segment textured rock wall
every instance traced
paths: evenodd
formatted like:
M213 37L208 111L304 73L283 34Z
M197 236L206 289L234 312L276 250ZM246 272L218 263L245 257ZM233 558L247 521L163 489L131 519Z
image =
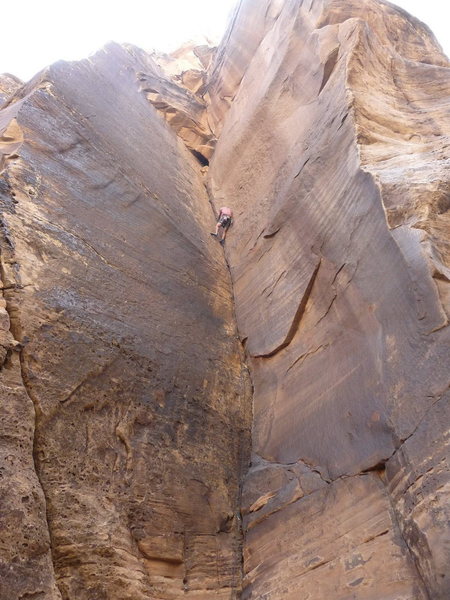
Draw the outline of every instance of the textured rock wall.
M139 91L139 74L156 69L144 52L112 45L80 63L57 63L16 93L0 112L3 156L0 183L2 210L2 408L0 441L2 510L0 599L136 600L154 598L233 598L240 585L241 569L238 493L242 466L248 462L250 389L235 333L230 283L221 250L208 235L214 220L197 162Z
M199 44L192 42L186 44L171 55L157 54L151 55L155 63L153 68L139 74L140 88L152 105L161 113L172 128L201 163L206 165L213 154L216 140L208 118L208 98L207 87L208 73L215 51L213 47L207 44Z
M444 599L450 596L449 477L448 425L449 347L448 313L449 265L448 167L450 66L426 26L385 2L290 0L262 4L242 1L220 50L211 82L215 89L228 89L231 105L212 101L211 110L224 120L209 174L210 191L217 205L228 204L236 211L235 227L227 242L240 334L251 364L254 387L253 462L244 487L245 541L244 556L245 598L373 598ZM251 17L255 23L249 56L240 52Z
M373 0L240 0L218 51L189 45L173 57L149 57L137 48L111 45L86 62L56 65L23 87L10 76L0 79L0 189L2 205L2 429L0 436L3 535L0 541L1 598L96 599L237 598L241 585L239 483L248 462L250 386L241 345L253 379L253 455L242 489L244 599L446 600L450 596L449 475L449 205L450 64L425 26L389 3ZM234 208L235 220L225 251L234 290L235 308L221 248L209 238L212 216L199 165L187 148L201 160L212 158L206 182L210 201ZM236 343L235 315L242 343Z
M16 91L24 84L18 78L10 74L2 74L0 77L0 106Z

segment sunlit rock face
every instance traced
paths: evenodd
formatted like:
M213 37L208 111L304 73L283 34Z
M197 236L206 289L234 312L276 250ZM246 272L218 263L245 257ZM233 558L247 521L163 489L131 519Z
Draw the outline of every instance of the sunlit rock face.
M148 55L112 44L88 60L54 65L17 93L1 112L4 157L0 185L3 214L2 244L2 345L1 490L3 495L0 576L0 599L142 600L152 598L232 598L241 584L241 556L238 510L238 486L249 457L250 384L236 339L230 281L220 246L208 234L214 222L198 163L139 90L139 73L154 68Z
M238 326L251 366L254 385L253 463L243 488L245 598L450 598L449 477L448 452L449 394L449 203L450 65L428 30L421 23L387 3L372 1L307 1L241 2L219 52L211 85L231 101L211 100L211 111L221 123L221 132L209 172L209 186L217 206L227 204L235 210L235 226L229 237L227 253L233 279ZM249 56L241 51L252 22Z
M3 401L0 423L0 488L2 496L0 550L0 600L177 600L237 600L448 600L450 552L449 385L450 366L449 297L450 64L426 27L403 11L381 0L240 0L219 48L190 42L172 56L150 55L135 47L112 44L84 62L56 64L23 86L11 76L0 76L0 197L2 204L0 338ZM233 208L234 222L223 250L209 234L215 224L210 203Z
M216 139L208 119L207 108L208 104L207 85L208 72L216 50L207 39L204 43L196 42L187 43L171 55L163 54L156 54L152 55L154 66L139 74L140 88L149 102L155 107L203 166L207 165L214 151Z
M10 96L24 84L18 78L10 74L0 74L0 108L4 104L8 97Z

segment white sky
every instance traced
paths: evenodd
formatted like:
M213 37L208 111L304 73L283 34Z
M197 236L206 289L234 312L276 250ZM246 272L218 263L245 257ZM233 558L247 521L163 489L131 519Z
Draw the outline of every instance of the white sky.
M237 0L109 0L79 0L72 2L65 0L0 0L2 4L0 11L1 18L0 43L0 73L9 72L26 80L47 65L60 59L77 60L85 57L102 47L107 41L128 42L148 50L153 48L165 51L173 50L189 39L201 34L218 38L223 33L229 12ZM398 0L396 3L429 25L448 55L450 55L450 3L446 0Z

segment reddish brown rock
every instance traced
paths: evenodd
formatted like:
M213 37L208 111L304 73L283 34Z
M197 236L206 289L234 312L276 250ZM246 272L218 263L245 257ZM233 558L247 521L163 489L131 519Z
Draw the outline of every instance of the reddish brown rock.
M449 373L449 133L450 65L426 26L382 0L242 0L217 51L188 44L172 57L150 56L131 46L111 45L87 61L57 64L8 96L0 113L3 305L0 312L4 402L1 441L4 540L1 549L2 600L27 597L102 600L237 598L241 590L241 515L243 532L243 599L447 600L450 594L448 401ZM208 201L232 207L236 219L225 248L236 304L220 248L208 234L214 222ZM250 389L245 361L253 378L253 455L248 473ZM210 160L207 196L198 163ZM246 359L236 343L235 314Z
M443 396L438 395L434 405L421 421L413 435L405 442L388 462L386 470L388 485L399 520L403 537L408 543L423 576L428 586L431 598L444 598L449 588L449 572L448 568L450 557L449 524L449 505L450 477L449 458L450 454L448 430L450 419L450 397L448 391Z
M5 373L14 375L14 381L5 380L9 393L1 440L8 484L3 515L2 600L28 597L84 599L232 598L240 586L241 558L238 512L238 490L241 468L246 462L249 438L249 387L236 339L229 279L220 248L208 234L214 220L196 161L138 90L138 73L153 67L149 58L134 49L111 45L86 61L55 64L15 96L0 115L22 135L2 174L3 233L2 242L3 289L8 315L4 313Z
M254 471L261 460L276 467L278 476L306 464L336 491L335 506L322 508L321 489L305 499L300 481L291 474L274 483L271 476L258 482L258 494L252 494L245 548L246 598L328 597L382 598L447 598L450 590L442 565L449 562L449 535L442 525L449 518L448 451L443 438L428 449L417 439L420 423L432 422L449 377L448 284L448 213L445 198L449 180L448 157L450 65L426 27L386 2L305 1L270 3L276 19L267 21L267 6L242 1L218 56L213 83L215 89L229 88L230 107L211 103L211 110L224 122L209 172L210 191L217 205L228 204L236 215L227 253L233 279L239 330L249 356L254 384L253 452L259 457L244 486L253 490ZM358 518L368 507L367 493L353 491L370 480L360 473L382 469L391 456L400 456L411 447L400 467L395 461L382 479L392 497L379 484L371 495L388 532L373 551L361 584L353 588L339 565L342 553L359 551ZM436 487L424 492L420 508L405 500L406 486L422 473L425 464L436 471ZM338 529L333 512L346 514L346 549L321 533L329 530L332 537ZM251 12L258 26L250 40L252 54L237 61ZM395 556L395 573L379 573L388 556ZM298 538L303 560L291 547ZM318 549L307 551L309 539L314 539ZM322 558L312 574L316 552ZM334 483L344 478L348 488Z
M211 126L217 137L220 135L224 122L224 117L234 100L241 82L260 44L267 33L273 27L281 13L285 0L259 0L257 4L253 2L245 1L236 2L236 6L231 16L229 24L222 41L218 48L216 57L212 65L208 79L208 115ZM265 72L261 72L262 77Z
M278 510L247 532L244 556L246 568L246 588L242 598L279 598L293 600L303 593L306 597L342 599L354 598L419 599L426 598L409 556L408 549L397 528L384 485L372 474L337 481L293 503L280 504Z

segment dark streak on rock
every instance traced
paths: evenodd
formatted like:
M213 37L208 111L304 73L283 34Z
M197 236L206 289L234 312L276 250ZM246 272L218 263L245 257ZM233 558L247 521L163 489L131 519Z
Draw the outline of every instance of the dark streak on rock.
M324 69L323 79L319 91L319 96L329 80L336 66L338 60L339 52L339 48L335 48L329 56L325 64Z
M295 335L298 330L301 320L303 316L315 282L321 265L321 258L319 261L311 277L307 287L302 297L285 340L281 344L268 354L254 355L254 358L271 358L290 344Z

